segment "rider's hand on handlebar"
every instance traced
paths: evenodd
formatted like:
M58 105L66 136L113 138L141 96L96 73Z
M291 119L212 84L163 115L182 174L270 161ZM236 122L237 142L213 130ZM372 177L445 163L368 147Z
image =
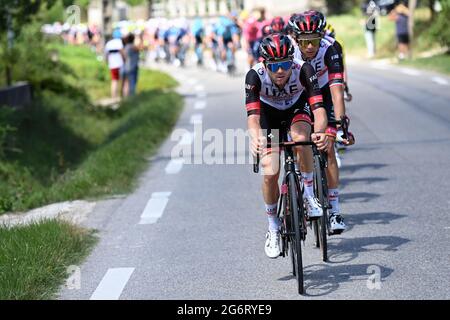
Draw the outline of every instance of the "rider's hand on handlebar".
M314 133L310 135L313 143L314 142L319 150L321 151L325 151L327 148L329 142L328 139L328 135L325 133Z
M263 136L259 136L256 140L256 138L251 140L251 151L253 156L256 157L257 153L261 155L264 148L267 144L267 138Z
M344 139L343 136L343 131L339 129L336 135L336 141L342 143L347 146L352 145L355 143L355 139L353 134L350 132L348 132L348 139Z

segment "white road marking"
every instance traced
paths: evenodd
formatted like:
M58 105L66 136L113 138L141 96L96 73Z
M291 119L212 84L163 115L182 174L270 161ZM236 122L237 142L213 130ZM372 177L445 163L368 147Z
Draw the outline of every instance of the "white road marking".
M195 125L196 124L201 124L202 122L202 114L193 114L190 119L190 123Z
M413 76L417 76L421 75L421 72L417 70L408 68L402 68L400 69L402 73Z
M207 96L206 92L202 91L198 91L200 92L197 92L197 98L202 99L207 97Z
M165 169L166 174L176 174L180 172L182 168L184 163L184 159L182 158L178 158L180 159L174 159L170 160Z
M432 77L432 81L438 84L443 85L449 85L449 82L445 79L440 77L434 76L436 77Z
M206 88L202 85L197 85L193 88L197 91L204 91L205 89Z
M90 298L90 300L119 300L120 296L128 281L135 269L136 268L110 268L106 273L98 286L95 291Z
M160 217L161 217L168 202L171 192L154 192L150 199L147 203L145 208L141 216L141 220L140 220L139 224L152 224L157 222Z
M206 101L202 100L198 101L196 101L194 107L194 109L199 110L201 109L205 109L206 107Z
M388 70L389 68L389 66L385 63L375 62L373 62L369 65L373 68L381 70Z

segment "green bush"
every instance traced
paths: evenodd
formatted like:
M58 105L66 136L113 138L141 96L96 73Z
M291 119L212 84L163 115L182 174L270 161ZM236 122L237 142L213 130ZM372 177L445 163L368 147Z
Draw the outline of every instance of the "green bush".
M445 46L450 47L450 0L441 0L442 10L443 11L439 12L434 23L432 24L430 32L433 37L442 45Z
M14 41L14 45L12 49L7 49L5 43L0 50L0 63L3 71L8 65L12 70L12 76L13 82L22 81L27 81L32 85L33 93L38 95L47 90L60 94L68 95L73 98L88 100L85 92L70 84L65 78L69 76L76 78L77 76L73 70L59 59L58 52L47 48L48 42L41 32L38 24L32 24L23 27L20 34ZM5 84L4 75L1 76L0 84Z

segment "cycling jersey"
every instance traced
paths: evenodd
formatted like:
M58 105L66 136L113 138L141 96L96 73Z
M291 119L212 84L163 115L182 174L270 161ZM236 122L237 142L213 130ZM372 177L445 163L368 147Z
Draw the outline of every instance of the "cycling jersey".
M226 18L222 18L216 26L215 33L217 36L221 37L225 40L231 40L233 35L238 35L240 31L237 25L231 20Z
M328 85L331 87L335 85L343 85L343 65L342 60L339 54L334 47L328 40L322 39L319 50L314 58L308 60L316 71L318 77L318 81L321 88L323 88ZM301 52L297 45L295 51L294 57L301 61L305 61Z
M323 102L327 113L328 120L335 120L334 108L332 96L330 88L337 85L342 86L343 84L343 71L344 73L342 58L332 44L325 39L322 39L319 50L314 58L308 60L316 71L323 98ZM303 56L297 45L296 47L294 56L303 62ZM336 129L336 124L330 124L328 130L335 132L332 128Z
M344 51L343 47L341 43L342 42L338 40L327 33L324 37L324 39L331 43L334 47L341 57L344 62Z
M262 62L257 64L247 73L245 86L246 94L246 107L248 115L256 114L260 114L262 102L278 110L286 110L293 106L299 99L305 90L312 110L323 106L323 100L314 69L310 64L303 61L294 60L292 67L292 72L290 77L282 89L278 88L272 81Z

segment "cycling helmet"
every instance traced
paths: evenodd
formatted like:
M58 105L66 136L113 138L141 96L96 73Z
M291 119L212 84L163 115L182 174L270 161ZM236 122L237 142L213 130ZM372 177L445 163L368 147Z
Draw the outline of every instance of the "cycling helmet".
M279 16L274 18L271 23L272 30L275 32L283 32L285 26L285 22L283 18Z
M273 33L274 31L271 26L267 24L263 26L261 30L262 30L262 36L265 37Z
M305 13L309 13L315 15L319 18L321 22L319 27L322 33L324 31L327 24L326 18L324 14L322 12L314 10L310 10Z
M308 11L303 13L295 15L291 17L292 23L292 30L297 36L301 35L312 34L322 34L322 21L320 15L313 13L315 12Z
M259 48L261 57L267 61L278 61L293 57L294 53L294 47L288 36L281 33L275 33L270 35L269 35L262 39L261 43Z

